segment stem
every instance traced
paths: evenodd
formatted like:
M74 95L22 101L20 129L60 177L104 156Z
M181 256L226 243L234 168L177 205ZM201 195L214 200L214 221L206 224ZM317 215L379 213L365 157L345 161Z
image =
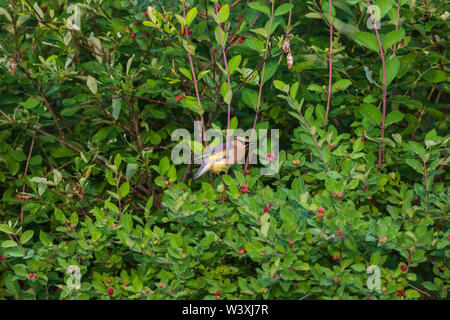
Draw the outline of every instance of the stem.
M24 207L23 209L25 199L24 199L23 195L25 192L25 181L23 181L22 189L21 206L20 218L21 224L21 228L20 233L22 236L23 228L23 223ZM33 150L36 132L34 132L28 156L24 173L23 178L24 179L28 172L29 162L30 164L31 155Z
M228 85L228 90L231 91L231 84L227 61L226 54L223 41L222 30L221 24L220 23L218 24L219 30L220 38L222 53L224 61L227 79ZM226 143L225 150L227 153L227 149L229 144L229 136L230 120L231 102L228 103L227 120ZM216 14L218 15L219 13L218 6L216 6Z
M198 89L198 84L191 55L188 50L188 56L190 64L193 81L198 104L199 110L201 110L201 104L200 97ZM204 132L205 130L203 114L201 114L200 117L202 125L202 141L204 137ZM184 29L184 33L186 37L186 40L188 46L189 44L189 38L187 25L185 25ZM183 8L183 18L186 18L186 14L185 3L183 0L182 4Z
M401 6L400 1L401 0L398 0L397 7L397 21L396 23L395 30L398 30L399 22L400 6ZM394 43L393 50L393 57L395 57L396 53L396 49L397 43Z
M332 63L333 39L333 25L331 21L330 22L330 34L329 39L330 37L329 54L329 76L328 93L327 102L326 113L324 121L324 127L326 128L328 117L331 98L332 74L333 67ZM329 0L329 10L330 18L332 15L332 0Z
M274 14L274 1L272 1L271 12L270 20L269 24L269 28L266 40L264 58L260 80L259 86L258 99L256 111L253 125L250 138L249 141L252 141L255 130L260 108L261 102L262 89L264 82L264 76L265 72L266 60L268 53L269 42L272 29L272 25ZM245 164L244 169L244 175L246 175L246 172L251 154L249 151Z
M425 215L429 214L428 213L427 199L428 187L428 175L427 170L426 163L425 161L423 162L424 166L424 171L425 189L426 189L425 194Z
M373 13L371 9L369 0L366 0L368 7L369 12L372 20L376 35L379 47L382 64L383 84L383 106L382 113L381 134L381 138L384 138L385 121L386 111L386 96L387 92L386 77L386 68L385 57L380 36L378 30L376 26L376 22L374 18ZM383 155L382 147L382 143L380 140L379 151L378 162L379 170L381 170L382 159Z

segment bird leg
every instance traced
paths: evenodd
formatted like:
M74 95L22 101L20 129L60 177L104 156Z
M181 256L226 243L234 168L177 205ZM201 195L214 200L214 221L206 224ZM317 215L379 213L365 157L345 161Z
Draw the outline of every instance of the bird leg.
M209 172L210 178L210 182L212 187L214 188L214 186L213 175L211 171Z
M223 185L223 190L222 194L221 199L222 204L224 204L225 200L226 188L226 186L223 180L223 179L219 173L217 173L217 174L221 180Z

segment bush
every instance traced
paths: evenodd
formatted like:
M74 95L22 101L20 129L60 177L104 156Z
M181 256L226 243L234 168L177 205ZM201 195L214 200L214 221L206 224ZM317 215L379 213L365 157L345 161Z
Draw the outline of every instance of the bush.
M370 18L379 12L362 0L249 2L159 1L81 1L75 6L63 1L49 0L38 3L0 0L0 193L0 299L447 299L449 272L449 233L448 109L448 3L383 0L377 1L381 22L377 30ZM193 120L200 120L206 129L215 128L224 133L226 128L280 129L280 152L276 154L277 174L261 175L263 165L233 166L221 178L207 175L191 182L194 165L174 164L169 159L177 142L170 138L176 128L193 129Z

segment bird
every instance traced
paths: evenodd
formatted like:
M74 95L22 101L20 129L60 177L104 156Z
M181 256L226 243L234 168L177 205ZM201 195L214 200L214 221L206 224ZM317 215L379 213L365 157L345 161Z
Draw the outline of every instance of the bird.
M247 147L251 144L246 138L241 137L237 137L236 139L228 144L228 148L225 147L226 143L217 146L212 148L206 148L204 153L195 159L203 158L203 160L200 167L192 179L196 179L198 178L208 171L212 171L220 176L220 173L224 168L234 164L242 162L245 156L245 152Z

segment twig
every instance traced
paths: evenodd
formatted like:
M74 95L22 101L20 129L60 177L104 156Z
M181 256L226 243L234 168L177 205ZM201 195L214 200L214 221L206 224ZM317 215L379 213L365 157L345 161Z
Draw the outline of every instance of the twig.
M376 26L376 22L371 8L370 9L370 4L369 0L366 0L369 12L373 23L372 24L375 30L376 35L379 47L382 64L383 86L383 107L382 112L381 135L381 139L385 138L384 137L385 121L386 113L386 97L387 93L386 76L386 68L385 57L380 36L378 30ZM382 148L383 144L380 140L379 150L378 163L379 171L381 171L381 167L383 154L383 150Z
M328 93L326 111L324 122L325 131L326 129L327 123L330 105L331 98L331 94L332 88L331 90L332 82L332 72L333 68L332 63L333 63L332 59L333 45L333 25L332 20L330 20L330 34L329 39L330 37L329 54L329 76ZM333 19L332 18L332 0L329 0L329 9L330 19Z
M395 30L398 30L399 24L399 23L400 6L401 6L400 0L398 0L397 7L397 21L395 26ZM393 57L397 56L396 55L396 49L397 43L394 43L393 50Z
M267 54L268 56L269 42L271 33L272 25L274 14L274 0L272 3L271 9L271 13L269 25L269 30L266 39L264 58L263 63L259 86L258 99L256 111L253 125L250 137L250 139L248 140L252 141L256 126L260 108L261 102L262 89L264 82L264 78L266 62ZM249 151L244 167L244 175L246 175L246 172L251 154Z
M232 91L231 86L230 75L227 62L226 54L223 40L222 29L221 23L218 23L220 39L222 52L222 56L224 60L225 67L227 80L228 84L228 92ZM231 108L231 101L230 101L226 104L228 104L227 117L227 122L226 141L225 150L226 152L229 144L229 142L230 116ZM216 14L219 14L219 9L217 5L216 8Z

